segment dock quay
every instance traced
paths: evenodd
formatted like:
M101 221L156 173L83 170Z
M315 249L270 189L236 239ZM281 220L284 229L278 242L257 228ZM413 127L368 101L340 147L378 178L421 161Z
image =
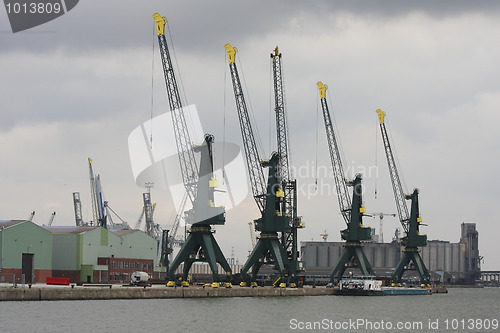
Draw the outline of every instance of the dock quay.
M148 299L171 298L193 298L216 297L270 297L293 296L310 296L333 295L334 289L323 287L284 288L262 287L253 288L234 286L231 288L216 288L197 286L171 288L167 288L163 285L154 285L151 287L127 287L119 285L107 286L48 286L44 285L27 288L0 287L0 301L36 301L71 300L97 300L120 299Z

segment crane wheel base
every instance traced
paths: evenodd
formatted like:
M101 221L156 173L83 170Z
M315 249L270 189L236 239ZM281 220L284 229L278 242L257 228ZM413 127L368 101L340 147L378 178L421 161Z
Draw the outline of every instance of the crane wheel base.
M247 287L247 283L245 282L241 282L240 285L240 287Z
M182 281L181 284L182 287L189 287L189 282L187 281Z
M218 282L213 282L211 285L212 288L219 288L219 286L220 286Z
M279 287L282 288L286 288L286 283L282 282L284 283L280 283Z
M224 284L225 288L232 288L232 284L229 282L227 282Z
M168 281L166 285L166 287L175 287L175 281Z

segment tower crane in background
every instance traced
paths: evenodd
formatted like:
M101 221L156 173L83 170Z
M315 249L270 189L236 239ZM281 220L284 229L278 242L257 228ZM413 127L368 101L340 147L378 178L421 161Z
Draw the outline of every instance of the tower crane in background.
M396 214L378 213L370 213L370 215L374 218L378 217L379 219L379 243L383 243L383 220L385 216L390 216L395 217L396 215Z
M251 221L248 223L250 231L250 235L251 241L252 249L255 248L256 243L254 229L253 223Z
M177 236L177 232L184 213L184 209L188 198L187 192L185 192L181 201L178 211L175 215L173 220L171 230L163 230L163 233L161 245L161 253L160 262L164 267L168 267L171 260L172 260L173 246L181 246L185 243L185 239L179 238Z
M214 139L212 135L206 134L203 144L194 148L201 154L199 170L197 166L178 87L164 31L167 20L156 12L153 16L155 20L159 46L167 92L178 153L181 173L185 189L194 208L186 214L192 226L186 241L169 267L169 281L166 286L175 286L174 277L176 269L184 261L184 270L182 276L182 286L189 286L187 279L190 268L195 261L201 261L208 262L212 271L213 279L212 287L218 287L218 262L226 272L226 287L230 287L231 269L213 235L211 224L225 225L225 208L214 206L214 188L217 184L213 176L213 167L212 144Z
M76 226L83 226L84 224L82 212L82 206L79 192L74 192L73 195L73 199L75 216L75 220Z
M51 215L48 222L48 226L51 226L54 220L56 214L55 210Z
M404 194L397 167L387 133L385 125L385 113L379 109L375 111L378 113L381 132L384 144L394 195L399 218L406 235L402 238L403 251L403 255L391 278L394 283L400 283L403 273L408 270L416 270L420 276L422 285L430 283L430 275L419 253L418 247L422 247L427 245L427 235L420 235L419 231L419 227L422 221L419 210L419 205L418 200L419 190L415 188L411 194ZM409 215L406 200L411 200L411 209Z
M93 222L92 220L93 225L102 227L107 228L107 219L105 213L101 187L100 176L95 177L92 166L92 160L89 156L88 160L89 166L89 175L90 181L91 197L93 217Z
M320 82L318 84L326 132L338 198L340 209L344 220L347 225L347 229L341 231L341 238L346 241L341 257L331 273L330 278L332 282L337 278L340 279L347 268L351 267L360 269L362 274L367 276L375 274L363 250L361 241L369 241L371 238L371 228L362 226L362 218L366 210L362 203L362 175L358 173L353 181L346 181L342 164L342 160L336 139L331 118L326 99L327 86ZM348 192L347 186L353 187L352 204Z
M151 200L151 192L143 193L144 212L146 228L146 234L160 241L162 235L161 233L162 231L158 224L155 225L153 217L154 213L154 208L156 204L153 204Z
M290 167L290 149L287 114L285 107L285 103L283 81L283 74L282 55L279 50L277 45L271 54L272 63L275 103L276 125L278 154L280 158L278 166L278 178L284 192L283 207L283 211L286 216L290 217L290 231L282 233L282 243L292 264L295 265L294 274L304 270L303 263L298 261L299 254L298 249L298 245L297 232L299 228L304 228L301 217L297 216L297 184L296 180L292 178Z
M263 264L273 264L279 273L280 287L296 286L295 266L289 259L284 244L279 241L278 233L290 232L290 219L283 210L283 203L284 193L281 187L281 183L277 176L280 160L279 154L274 152L269 160L261 160L256 143L235 60L237 49L226 43L225 47L228 55L230 72L245 154L253 196L261 213L261 218L254 220L255 229L260 232L257 243L248 258L241 271L242 286L247 286L247 275L250 268L252 268L251 285L256 285L257 274ZM268 167L268 178L266 187L263 170L264 167Z

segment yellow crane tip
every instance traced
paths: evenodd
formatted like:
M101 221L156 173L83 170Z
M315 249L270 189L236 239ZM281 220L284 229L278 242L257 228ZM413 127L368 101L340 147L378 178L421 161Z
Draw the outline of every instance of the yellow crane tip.
M378 114L379 120L381 124L384 123L385 114L382 110L378 109L376 111Z
M328 89L327 85L324 84L320 81L318 81L317 84L319 88L320 94L320 98L322 99L326 97L326 90Z

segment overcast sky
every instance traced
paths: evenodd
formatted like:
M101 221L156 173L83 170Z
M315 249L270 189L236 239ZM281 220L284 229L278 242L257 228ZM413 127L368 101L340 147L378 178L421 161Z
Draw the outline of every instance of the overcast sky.
M321 188L314 190L315 170L331 167L316 82L328 84L328 103L336 122L348 173L364 172L366 212L397 213L395 205L375 110L379 108L387 113L387 124L408 192L419 187L421 213L428 238L459 242L461 222L475 222L480 235L480 253L484 258L483 270L500 270L496 206L500 198L499 168L500 85L498 63L500 56L500 1L181 1L82 1L70 12L39 27L13 34L4 9L0 10L0 142L1 166L0 219L25 219L35 210L34 223L45 224L54 210L57 214L53 225L74 225L72 192L81 192L85 221L91 218L87 157L93 157L94 172L101 175L105 198L113 209L133 226L142 211L142 189L135 184L129 157L127 138L137 126L169 110L152 14L157 12L166 17L187 104L195 104L205 131L214 134L216 140L242 145L224 46L228 42L239 49L237 63L245 81L248 95L263 146L263 158L275 149L270 52L278 45L282 53L293 166L298 170L299 208L307 227L299 232L299 240L320 240L325 229L329 240L338 241L344 225L338 207L333 180L323 173L317 178ZM227 212L227 225L217 227L216 237L227 258L233 253L243 264L251 247L248 222L259 217L256 206L250 195L243 203ZM168 228L174 209L169 191L152 188L152 199L158 203L154 221ZM390 241L399 222L388 216L384 221L384 241ZM365 224L378 228L378 219L365 218Z

